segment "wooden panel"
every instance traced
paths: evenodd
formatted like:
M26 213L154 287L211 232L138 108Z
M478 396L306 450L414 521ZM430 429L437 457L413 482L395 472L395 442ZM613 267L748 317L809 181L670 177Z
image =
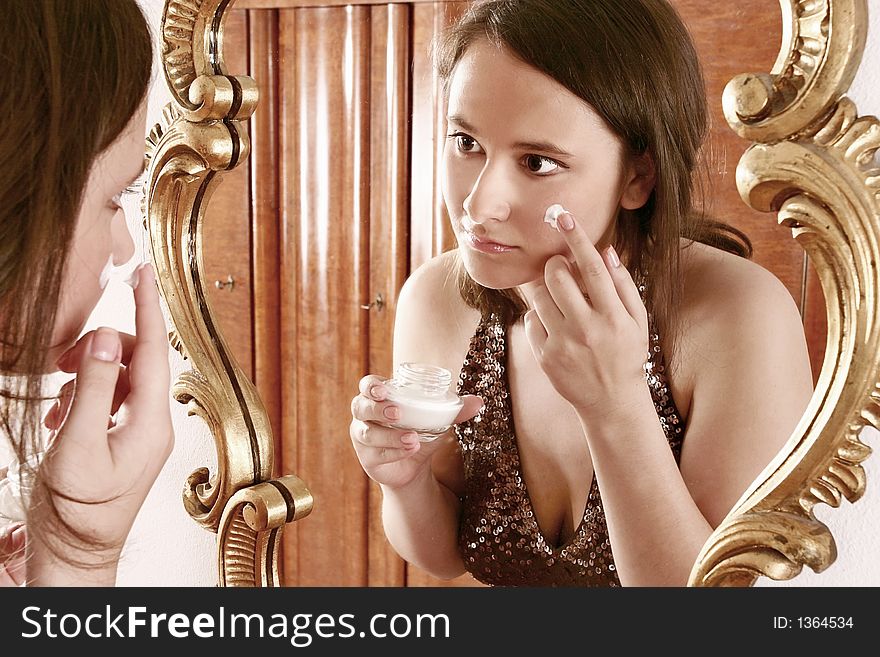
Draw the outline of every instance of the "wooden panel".
M253 377L251 305L250 237L249 177L248 165L244 164L229 172L225 172L209 200L201 232L203 248L205 289L214 317L233 356L239 365L249 376ZM224 36L226 65L229 71L242 75L247 71L248 39L247 15L245 11L234 11L227 17ZM215 281L226 281L231 274L234 286L217 289Z
M413 72L412 117L412 178L410 267L412 271L435 255L455 247L456 243L443 202L439 171L446 133L445 116L445 105L438 78L434 72L431 60L431 48L434 37L466 10L468 2L437 2L437 3L413 6L413 28L412 67Z
M410 7L401 3L371 8L372 42L371 62L370 119L370 210L369 241L370 247L368 296L361 301L367 306L381 296L385 304L376 304L366 311L369 323L369 372L390 375L392 368L392 339L397 296L407 274L408 223L409 135L409 85ZM404 564L386 541L381 518L381 492L377 484L369 480L369 509L368 582L370 586L402 586L404 582Z
M807 335L814 384L816 383L824 361L827 336L827 317L825 300L820 281L811 260L807 258L807 269L803 310L802 310L806 335Z
M387 5L387 0L237 0L235 5L236 9L298 8L315 7L337 7L353 5ZM404 4L409 5L423 3L433 3L437 0L408 0Z
M366 315L358 307L367 294L367 254L369 141L367 131L369 115L364 108L368 93L368 60L370 48L369 8L282 10L280 14L280 62L282 200L282 361L286 367L282 394L284 433L283 470L296 473L308 483L315 498L314 512L285 532L285 584L304 586L361 586L367 584L367 482L347 438L354 384L366 369Z
M706 0L674 0L674 4L688 24L703 65L712 120L712 127L707 156L711 177L706 208L709 213L740 228L749 235L755 247L754 260L776 274L786 285L796 301L800 303L803 285L804 252L791 237L791 231L778 225L774 215L755 212L743 202L736 188L735 173L737 164L748 143L734 134L724 119L721 103L723 89L730 79L743 72L769 72L777 57L781 40L781 14L778 4L764 0L746 0L735 3L714 3L711 11L706 11Z
M275 459L280 460L282 473L299 473L300 461L298 457L298 408L296 402L296 379L299 375L295 365L298 351L296 323L299 312L296 288L299 274L296 247L296 226L299 219L299 206L297 196L298 181L294 180L298 138L295 132L298 127L296 51L297 41L295 12L278 12L277 28L278 50L278 132L280 237L279 244L279 321L280 341L279 358L282 368L280 387L281 405L281 425L284 429L280 434L282 449ZM300 574L298 528L284 530L282 546L281 578L286 586L296 586ZM316 505L319 513L323 501L318 498ZM312 482L305 478L306 484L311 486Z
M250 39L249 44L250 65L249 74L258 82L260 89L260 102L250 121L251 148L250 167L251 184L253 305L254 337L254 381L267 411L275 440L276 454L281 454L281 439L284 429L281 419L281 364L278 357L280 350L280 301L279 242L278 156L277 65L278 50L277 35L277 13L271 10L249 12ZM282 474L280 458L275 458L275 475Z

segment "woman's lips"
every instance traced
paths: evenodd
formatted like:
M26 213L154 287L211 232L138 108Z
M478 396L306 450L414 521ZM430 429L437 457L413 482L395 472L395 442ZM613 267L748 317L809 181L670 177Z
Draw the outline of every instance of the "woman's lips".
M517 248L512 246L477 237L475 234L465 230L462 235L467 245L474 249L483 253L493 254L497 254L509 252Z

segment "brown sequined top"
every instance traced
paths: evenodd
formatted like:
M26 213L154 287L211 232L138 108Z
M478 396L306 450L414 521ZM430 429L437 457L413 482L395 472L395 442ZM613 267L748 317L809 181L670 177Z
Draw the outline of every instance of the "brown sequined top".
M537 523L522 474L513 423L506 368L506 330L494 315L480 321L464 362L458 388L460 394L478 394L486 403L480 415L455 427L464 463L465 487L459 536L459 548L468 572L485 584L503 586L619 586L597 481L594 474L582 520L575 534L565 544L555 547L547 543ZM652 327L645 371L657 413L676 460L680 457L683 425L668 388L658 336Z

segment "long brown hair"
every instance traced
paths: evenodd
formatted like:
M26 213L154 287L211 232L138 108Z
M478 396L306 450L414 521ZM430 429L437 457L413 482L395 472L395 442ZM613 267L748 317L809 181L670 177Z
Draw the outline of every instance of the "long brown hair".
M0 339L2 346L0 401L0 429L8 438L22 468L22 477L34 477L30 459L42 450L41 407L46 398L43 388L44 361L51 341L67 257L87 180L94 161L124 130L144 100L152 71L152 40L147 22L135 0L6 0L0 19L0 116L4 117L0 138ZM44 512L28 517L28 532L48 544L63 559L63 544L94 545L90 537L82 536L59 517L51 495L41 494ZM48 491L47 485L37 477L33 482L35 493Z
M666 0L490 0L473 5L442 37L435 48L435 64L446 89L455 67L471 44L482 38L544 73L589 104L622 141L626 157L632 158L649 152L656 169L656 185L646 205L634 211L621 210L617 218L615 247L632 273L644 274L648 283L646 302L664 342L664 355L669 363L673 357L677 332L674 309L680 297L680 237L703 242L745 257L751 257L751 245L747 237L732 226L710 219L694 208L693 187L709 122L704 81L697 55L686 26ZM470 278L459 260L459 286L464 300L484 315L495 313L505 324L516 320L527 310L516 290L494 290L482 287Z

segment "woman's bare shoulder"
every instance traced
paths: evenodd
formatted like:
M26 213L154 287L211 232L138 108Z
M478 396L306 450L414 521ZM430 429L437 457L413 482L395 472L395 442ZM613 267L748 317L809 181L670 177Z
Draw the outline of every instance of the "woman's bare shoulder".
M692 243L682 249L683 296L681 309L685 317L691 314L706 320L720 312L727 317L749 314L779 305L772 316L798 314L797 306L792 295L780 280L770 271L753 261L704 244Z
M704 244L692 243L682 249L683 292L679 315L681 322L680 342L683 357L689 353L697 360L708 358L717 363L722 363L727 359L741 359L748 356L763 357L771 353L801 356L806 353L805 340L799 309L791 293L773 273L755 262Z
M394 361L419 360L444 366L456 373L459 369L470 339L479 320L479 313L464 302L459 291L456 251L449 251L435 257L418 267L405 282L398 298L395 320Z
M421 320L431 320L442 324L457 323L466 316L473 315L477 312L466 305L459 292L458 279L457 254L455 250L445 252L423 263L409 276L402 287L398 302L398 310L414 316Z
M812 379L806 342L798 308L791 293L775 275L756 263L702 244L692 244L682 250L683 295L681 304L673 395L687 401L685 437L680 460L681 473L695 502L711 525L716 527L745 489L778 452L800 420L812 393Z

